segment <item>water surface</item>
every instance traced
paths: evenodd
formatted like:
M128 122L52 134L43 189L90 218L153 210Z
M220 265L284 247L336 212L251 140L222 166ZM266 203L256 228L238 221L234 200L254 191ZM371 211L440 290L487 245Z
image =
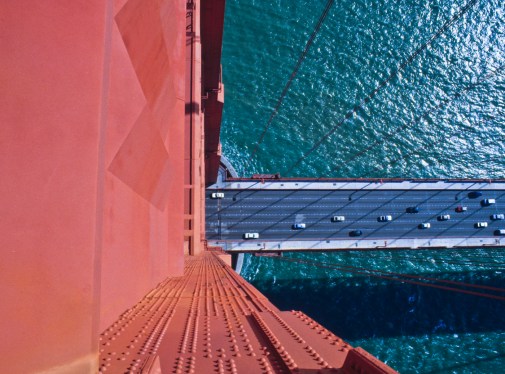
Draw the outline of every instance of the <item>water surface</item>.
M241 175L280 172L282 176L333 177L505 178L505 80L502 68L505 61L505 4L500 0L479 1L393 79L365 106L356 110L320 147L294 169L295 163L354 108L461 8L468 1L346 0L336 1L294 81L258 152L248 161L292 70L326 3L321 0L227 0L222 64L226 95L221 139L224 152ZM505 302L354 273L337 268L331 269L268 258L247 257L242 274L282 309L302 310L354 345L361 346L400 372L411 373L499 373L505 366ZM405 273L492 287L505 287L504 274L505 252L499 249L461 251L359 252L290 255L291 257L356 267Z

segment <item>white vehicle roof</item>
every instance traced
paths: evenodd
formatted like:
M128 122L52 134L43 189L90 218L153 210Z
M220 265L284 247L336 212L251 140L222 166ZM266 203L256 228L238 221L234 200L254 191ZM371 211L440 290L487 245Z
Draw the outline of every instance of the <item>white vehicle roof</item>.
M245 233L244 236L246 238L259 238L259 233L255 233L251 232L252 233Z

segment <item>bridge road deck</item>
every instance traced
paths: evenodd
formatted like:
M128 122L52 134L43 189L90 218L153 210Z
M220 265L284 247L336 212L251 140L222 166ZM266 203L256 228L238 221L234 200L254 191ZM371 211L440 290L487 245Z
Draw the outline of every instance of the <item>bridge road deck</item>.
M408 181L354 180L313 181L309 180L280 180L268 181L238 179L223 181L209 187L206 192L206 227L207 239L210 245L221 246L226 250L239 252L260 251L326 250L404 248L439 248L464 247L505 246L505 236L494 235L496 230L505 228L505 220L491 220L491 214L505 213L505 181L467 181L419 180ZM481 201L486 198L496 199L496 204L484 207ZM391 215L393 219L389 222L378 222L377 218L382 215ZM244 233L259 233L259 239L244 239ZM224 192L224 199L211 199L211 193ZM345 222L331 222L331 216L345 216ZM306 223L306 229L293 230L294 223ZM470 191L480 191L482 196L475 198L468 197ZM406 209L413 206L419 207L419 213L407 213ZM418 225L425 222L432 224L430 229L419 229ZM358 237L349 236L352 230L362 230L362 235ZM450 220L440 221L436 218L443 214L450 214ZM455 212L456 206L466 206L468 211L459 213ZM487 222L487 228L474 228L476 222Z

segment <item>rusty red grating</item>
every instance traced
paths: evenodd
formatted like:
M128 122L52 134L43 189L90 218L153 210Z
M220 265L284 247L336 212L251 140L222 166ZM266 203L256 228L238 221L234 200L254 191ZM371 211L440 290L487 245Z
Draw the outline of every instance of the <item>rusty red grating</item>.
M288 373L292 372L319 373L396 373L392 369L359 348L355 349L303 313L296 311L284 312L279 310L257 290L238 275L213 252L206 252L199 256L186 257L185 276L166 279L132 308L124 313L116 322L102 333L100 339L100 372L125 373Z

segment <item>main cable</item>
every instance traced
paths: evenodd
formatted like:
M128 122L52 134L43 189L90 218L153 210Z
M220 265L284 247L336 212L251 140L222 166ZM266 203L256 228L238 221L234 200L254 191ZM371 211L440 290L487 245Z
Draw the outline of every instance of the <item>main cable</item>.
M505 63L492 72L485 76L475 83L473 83L456 92L454 95L443 100L433 108L425 110L421 115L409 122L399 127L372 143L367 147L348 158L335 168L332 170L336 172L344 166L362 156L379 144L390 140L403 131L410 127L414 124L418 123L434 112L443 108L453 101L459 98L464 94L485 82L499 73L505 68Z
M504 293L505 293L505 288L496 287L483 285L477 285L463 282L441 279L417 275L399 273L382 270L378 270L352 266L320 261L306 260L295 259L289 258L288 261L293 260L296 262L300 261L307 264L314 264L315 266L322 265L330 267L328 268L350 269L368 272L383 275L385 274L398 277L402 277L435 282L461 286L465 287L483 289Z
M500 270L505 270L505 262L502 261L505 257L500 257L499 261L487 261L483 260L483 256L462 258L462 259L450 260L438 257L434 257L430 258L424 257L414 256L408 253L404 256L396 255L396 253L394 257L386 254L379 254L375 253L373 257L378 257L383 259L416 262L418 261L428 263L432 265L447 264L463 266L477 266L483 268L490 268Z
M296 64L277 101L276 105L273 110L268 121L263 130L249 158L246 168L249 166L254 156L262 143L264 138L276 115L295 77L316 37L334 2L334 0L328 0L324 9L306 44L304 49L300 55Z
M471 295L498 300L505 301L505 297L481 292L468 290L437 284L423 282L419 280L433 281L433 278L425 278L418 276L388 272L385 272L376 270L331 264L299 259L280 257L275 258L289 262L303 264L307 264L322 268L327 268L362 275L371 276L377 278L396 281L403 283L407 283L427 287L435 288L458 293L462 293ZM487 286L474 285L460 282L443 280L435 280L441 283L456 284L468 287L486 289L501 292L505 292L505 289ZM413 278L418 280L407 279L405 278ZM404 279L400 278L401 276L405 277Z
M397 164L401 161L406 161L413 157L414 156L420 156L420 151L416 149L416 152L411 152L410 154L403 156L405 155L400 155L399 157L394 160L390 161L387 166L393 166ZM380 171L382 167L382 165L378 166L372 166L372 173L375 171ZM369 176L370 169L369 171L365 173L357 177L359 178L363 178ZM435 143L431 144L435 147L436 145ZM500 157L496 158L499 159L503 159ZM497 117L500 119L503 117ZM492 120L496 119L497 118L493 118ZM481 123L484 122L483 120Z
M429 39L420 46L391 73L387 78L380 82L378 86L355 106L355 107L347 112L344 117L325 134L304 154L285 172L288 174L294 169L317 149L320 147L323 142L327 140L330 136L359 110L369 103L390 81L397 77L399 73L412 63L415 58L427 48L441 35L456 22L472 7L479 1L477 0L470 0L467 4L458 11L451 19L447 21L440 27L436 33L432 35Z

